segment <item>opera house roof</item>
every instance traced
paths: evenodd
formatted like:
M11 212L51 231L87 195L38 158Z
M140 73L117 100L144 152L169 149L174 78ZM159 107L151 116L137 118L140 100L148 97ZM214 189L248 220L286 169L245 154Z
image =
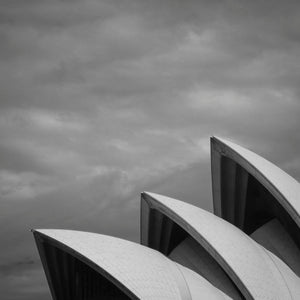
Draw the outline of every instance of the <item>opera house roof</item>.
M53 299L57 300L132 299L300 299L300 184L282 170L258 155L233 143L219 138L211 137L211 159L214 214L185 202L149 192L143 192L141 196L141 208L140 227L141 239L140 244L102 234L69 230L41 229L33 230L34 235Z

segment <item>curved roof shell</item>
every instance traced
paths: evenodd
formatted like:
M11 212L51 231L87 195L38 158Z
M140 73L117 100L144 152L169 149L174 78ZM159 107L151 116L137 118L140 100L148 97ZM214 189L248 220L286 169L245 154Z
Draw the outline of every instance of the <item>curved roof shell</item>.
M217 289L205 279L194 272L188 268L185 267L179 264L176 264L179 269L184 277L190 292L191 298L197 300L201 299L218 300L229 300L232 299Z
M263 185L274 198L284 209L295 223L300 228L300 183L282 170L270 162L253 152L227 140L216 137L211 137L211 156L212 178L214 209L215 214L219 216L224 217L229 221L239 227L242 228L246 212L245 209L245 203L248 175L253 176L259 183ZM239 198L236 204L232 203L234 198ZM222 191L222 185L228 188ZM225 202L223 198L230 199ZM222 164L223 157L225 159ZM222 172L224 175L222 178Z
M159 212L172 220L186 231L211 254L232 280L246 299L297 299L300 295L300 279L290 270L288 266L237 228L224 220L210 213L192 205L164 196L152 193L142 193L142 209L141 232L142 243L149 246L152 236L157 236L159 240L159 230L166 230L165 226L161 227L151 223L151 219L149 216L153 210Z
M117 288L121 290L131 299L183 299L181 300L199 299L202 294L207 296L207 298L218 300L230 298L223 294L203 278L191 270L187 270L183 267L175 263L159 252L135 243L121 239L94 233L66 230L35 230L34 233L52 293L54 299L66 299L66 295L58 295L56 292L57 288L55 280L49 271L49 264L51 264L44 252L45 244L51 245L78 259L112 282ZM69 268L63 258L60 262L64 269ZM68 285L65 281L62 289L69 289ZM66 270L62 270L62 274Z

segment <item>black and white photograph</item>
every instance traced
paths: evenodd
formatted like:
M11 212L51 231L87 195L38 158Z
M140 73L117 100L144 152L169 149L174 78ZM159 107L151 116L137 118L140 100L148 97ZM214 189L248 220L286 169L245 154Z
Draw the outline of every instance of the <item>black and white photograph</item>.
M0 0L0 300L86 300L111 299L174 300L300 300L300 0Z

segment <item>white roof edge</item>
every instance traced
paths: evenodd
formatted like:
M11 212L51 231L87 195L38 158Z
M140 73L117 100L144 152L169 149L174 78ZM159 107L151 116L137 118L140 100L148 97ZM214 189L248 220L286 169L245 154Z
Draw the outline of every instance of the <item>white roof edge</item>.
M114 279L114 283L125 292L128 291L133 295L139 299L152 299L153 295L157 299L166 299L191 300L188 286L187 286L182 274L176 265L169 259L157 251L133 242L122 239L100 234L94 233L71 230L34 229L34 233L41 234L43 238L50 239L63 250L72 250L68 252L87 263L97 266L105 272L100 272L102 275L109 274L110 280Z
M235 154L240 160L235 162L243 164L243 162L250 165L254 170L252 174L256 179L258 174L271 186L270 191L275 197L287 210L291 215L300 228L300 183L295 179L287 173L266 159L257 154L252 151L245 148L239 145L219 137L213 136L212 139L216 141L224 147L226 151L225 155L228 155L228 157L232 158L231 153ZM279 200L277 194L281 196ZM250 172L250 170L246 168L247 171Z
M70 239L70 236L79 234L82 235L90 234L97 235L101 238L106 236L98 234L82 231L71 230L65 229L31 229L35 237L38 248L41 241L47 241L51 245L56 247L65 252L78 259L92 268L97 272L106 278L114 284L128 296L134 299L138 299L134 292L125 286L113 273L108 271L105 267L100 264L89 255L83 251L80 251L77 246L81 245L83 239L78 237L74 237ZM44 267L47 274L48 262ZM111 237L117 241L118 238ZM50 275L50 280L53 280ZM53 283L50 284L53 285Z
M264 253L263 247L259 245L239 229L228 222L216 216L211 213L179 200L154 193L146 193L150 198L152 208L157 209L169 217L184 229L204 247L218 262L235 283L246 298L263 299L270 297L276 297L289 299L288 285L285 285L282 281L277 279L281 277L280 271L270 267L274 263ZM265 291L261 295L261 284L265 285ZM270 279L266 283L266 278Z
M59 229L35 229L32 231L55 241L63 246L63 250L67 247L72 249L72 254L78 253L83 257L97 265L113 278L128 290L141 299L150 300L154 298L160 300L168 299L189 300L198 300L200 295L197 291L200 291L206 295L210 295L209 299L220 300L224 299L223 293L212 285L199 275L190 270L185 272L182 271L182 267L177 264L159 252L149 248L133 242L105 235L94 233L71 230ZM102 246L96 243L98 239L103 240L104 244ZM105 253L105 242L108 242L108 247ZM93 247L89 247L88 239L92 243ZM114 247L119 244L120 247ZM127 265L124 266L124 260ZM90 254L86 253L90 250ZM231 299L227 296L226 299Z

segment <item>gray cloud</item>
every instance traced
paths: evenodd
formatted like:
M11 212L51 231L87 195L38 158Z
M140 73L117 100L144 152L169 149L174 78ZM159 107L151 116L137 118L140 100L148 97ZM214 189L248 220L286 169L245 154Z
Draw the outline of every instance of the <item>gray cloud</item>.
M174 1L123 1L87 1L0 0L0 135L0 178L1 228L0 237L6 246L0 255L5 299L32 299L47 299L47 289L40 265L20 264L26 257L38 262L37 252L28 229L32 227L68 228L100 232L138 241L139 193L144 190L159 192L211 209L209 158L209 136L213 134L227 137L253 150L274 162L299 180L300 176L300 163L299 156L300 68L299 1ZM12 290L12 282L17 283Z
M45 280L45 276L41 269L41 265L28 258L23 258L25 259L19 261L15 261L9 264L0 265L0 276L2 284L1 288L2 296L6 299L31 299L32 297L42 299L50 299L50 295L47 295L47 290L43 284ZM13 296L11 292L12 288L15 291Z

